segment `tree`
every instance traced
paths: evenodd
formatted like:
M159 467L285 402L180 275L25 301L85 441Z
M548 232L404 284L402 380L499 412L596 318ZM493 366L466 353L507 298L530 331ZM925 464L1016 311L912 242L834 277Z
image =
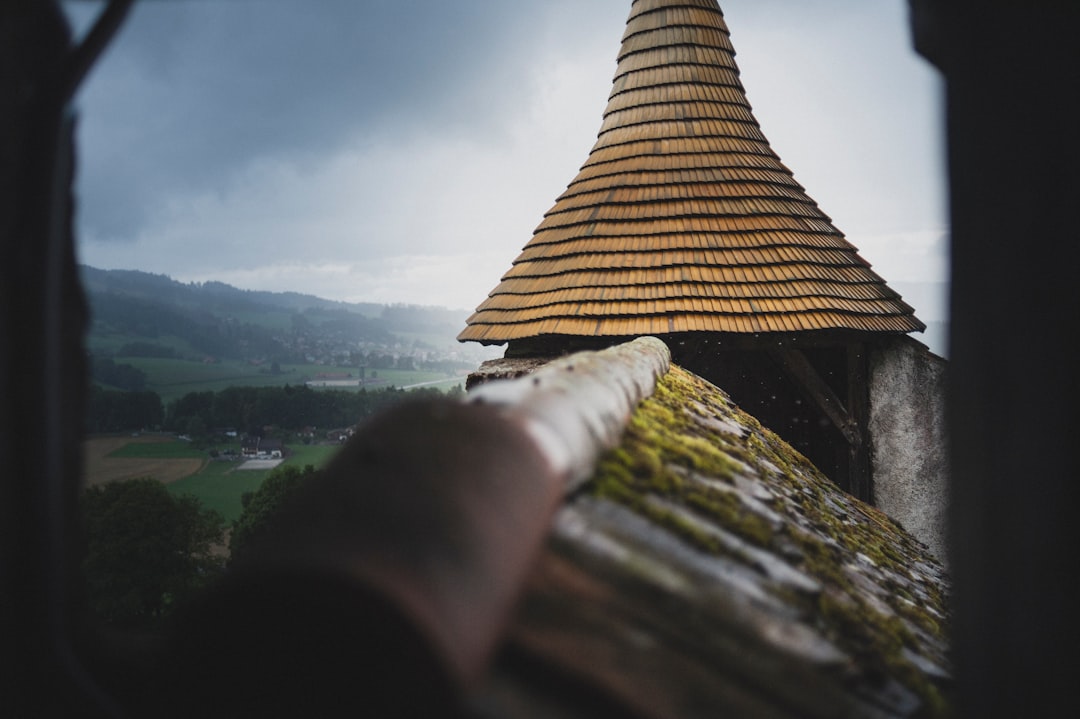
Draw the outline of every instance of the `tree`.
M154 392L148 390L128 392L104 389L94 384L87 387L85 429L89 433L112 432L157 427L163 422L163 411L160 397Z
M94 380L103 384L129 391L141 390L145 387L147 379L146 373L131 365L124 363L119 364L108 358L90 356L91 374Z
M214 392L209 390L201 392L191 392L169 403L165 415L165 424L167 428L185 432L188 431L188 424L192 418L199 418L202 422L204 427L212 427L213 415Z
M127 628L152 627L214 580L223 570L223 557L214 552L214 546L223 543L224 519L218 512L206 509L193 495L175 496L161 483L149 477L88 487L83 495L81 505L87 542L83 568L90 607L104 623Z
M234 560L243 555L251 545L269 532L274 531L275 521L280 511L299 488L318 473L311 464L305 465L302 470L294 465L281 465L270 472L257 491L242 498L243 508L241 515L233 524L229 543L230 559Z
M253 387L231 386L216 393L213 399L212 405L213 425L220 427L229 427L241 429L246 431L257 426L255 419L255 407L259 388Z

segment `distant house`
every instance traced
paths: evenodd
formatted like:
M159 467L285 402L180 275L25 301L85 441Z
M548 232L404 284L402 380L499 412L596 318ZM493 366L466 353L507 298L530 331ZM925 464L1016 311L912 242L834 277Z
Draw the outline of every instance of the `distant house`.
M241 447L241 455L246 458L265 459L279 459L283 457L284 450L284 446L280 440L257 437L247 437L242 440Z
M350 427L345 428L334 429L327 432L326 436L329 441L335 441L341 443L346 442L354 433L354 428Z
M264 438L260 440L256 457L262 458L279 459L283 457L284 447L280 440Z
M241 454L243 457L252 458L258 454L259 443L261 438L256 436L252 437L249 436L242 439L241 444Z

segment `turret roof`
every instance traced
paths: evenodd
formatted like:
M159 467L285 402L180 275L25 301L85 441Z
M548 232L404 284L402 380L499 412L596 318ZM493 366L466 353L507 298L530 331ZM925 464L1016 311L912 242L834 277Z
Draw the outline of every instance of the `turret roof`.
M691 332L760 333L834 329L894 333L924 330L910 306L877 275L796 180L769 145L745 96L724 16L716 0L634 0L623 37L614 82L596 144L575 178L549 211L507 273L470 318L458 339L493 344L542 335L621 336Z

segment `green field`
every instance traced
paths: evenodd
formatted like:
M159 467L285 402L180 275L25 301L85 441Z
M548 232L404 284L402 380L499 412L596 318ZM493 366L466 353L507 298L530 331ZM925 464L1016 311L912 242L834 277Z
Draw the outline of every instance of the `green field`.
M289 446L290 457L284 463L296 465L301 467L310 464L318 468L323 466L340 450L340 445L301 445Z
M237 469L243 462L235 461L214 460L209 462L201 472L168 484L169 491L178 494L191 494L197 497L205 506L222 514L228 525L239 517L242 510L241 499L243 493L257 490L271 470L245 470ZM324 466L339 449L339 445L299 445L289 447L290 456L280 465L295 465L301 467L309 464L318 468Z
M252 492L258 489L268 472L264 470L236 470L239 462L212 461L202 472L166 485L173 494L191 494L198 498L204 506L217 511L225 518L227 527L239 517L242 510L241 497L244 492Z
M175 494L190 494L196 496L205 506L221 513L228 524L238 518L242 510L241 499L243 493L257 490L271 470L243 470L238 468L243 462L238 459L215 459L206 462L201 469L195 473L168 483L168 489ZM169 460L194 459L206 459L208 450L199 450L182 441L141 442L133 441L124 445L107 455L110 459L141 459L156 462L148 466L148 477L159 474L153 468L163 472ZM318 468L323 466L340 450L340 445L308 445L299 444L288 446L289 456L282 464L299 466L312 465Z

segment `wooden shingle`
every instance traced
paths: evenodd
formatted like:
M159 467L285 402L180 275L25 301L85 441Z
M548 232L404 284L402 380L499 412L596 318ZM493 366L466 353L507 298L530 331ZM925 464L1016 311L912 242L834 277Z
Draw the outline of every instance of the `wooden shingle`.
M548 334L615 337L674 332L762 333L836 329L904 334L925 329L910 307L877 275L797 181L770 146L746 99L725 20L716 0L634 0L623 37L613 84L596 142L577 175L546 214L508 272L469 319L458 340L496 344Z

